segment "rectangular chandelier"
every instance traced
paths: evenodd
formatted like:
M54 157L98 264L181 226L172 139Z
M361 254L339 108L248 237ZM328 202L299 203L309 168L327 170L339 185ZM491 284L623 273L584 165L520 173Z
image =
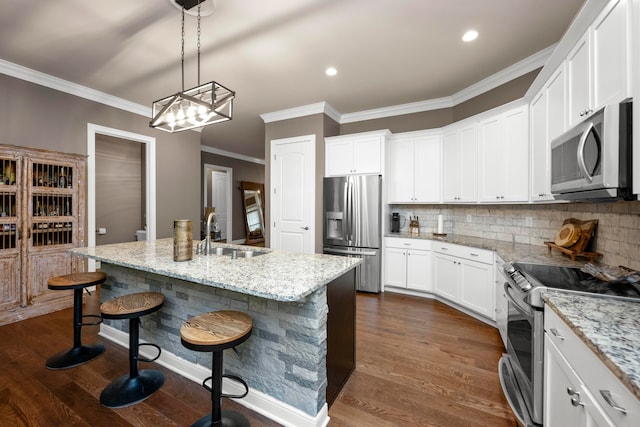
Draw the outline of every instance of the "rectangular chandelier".
M152 119L150 123L151 127L172 133L196 128L233 119L232 118L233 108L233 102L236 93L214 81L195 87L175 94L153 102L152 107Z

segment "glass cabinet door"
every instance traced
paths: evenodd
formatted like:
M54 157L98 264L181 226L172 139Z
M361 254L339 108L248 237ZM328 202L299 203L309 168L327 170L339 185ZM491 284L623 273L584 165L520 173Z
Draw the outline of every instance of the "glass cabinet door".
M29 235L31 248L66 245L73 245L76 209L72 186L74 170L73 164L53 164L32 162L29 169L31 185L28 210L31 220Z
M21 304L21 256L22 228L19 219L21 215L21 192L18 190L22 174L20 158L3 155L0 159L0 269L4 272L0 276L0 311Z

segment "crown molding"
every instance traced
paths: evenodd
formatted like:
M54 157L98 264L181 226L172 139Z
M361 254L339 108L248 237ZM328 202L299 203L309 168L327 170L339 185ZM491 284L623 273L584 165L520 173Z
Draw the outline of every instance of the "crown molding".
M468 100L487 92L539 68L545 67L544 66L554 51L558 43L556 43L518 62L507 68L484 79L453 95L452 97L453 105L457 105Z
M258 164L265 165L266 163L264 159L257 158L248 156L241 154L219 149L214 147L207 146L201 145L199 149L203 152L214 154L245 161Z
M53 89L79 97L133 113L149 118L151 117L151 109L150 107L139 104L102 92L56 77L13 63L0 59L0 73L29 82Z
M320 102L318 103L310 104L283 110L260 114L260 116L265 123L269 123L279 121L296 118L317 114L325 114L340 124L341 114L338 112L326 102Z
M444 97L435 99L404 104L374 109L351 113L342 114L341 124L363 121L421 112L439 109L452 107L453 103L451 97Z

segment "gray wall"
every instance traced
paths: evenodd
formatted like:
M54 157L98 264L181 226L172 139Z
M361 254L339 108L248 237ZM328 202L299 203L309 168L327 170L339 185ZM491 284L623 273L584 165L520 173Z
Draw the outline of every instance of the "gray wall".
M199 233L199 222L201 197L200 172L193 166L200 163L200 134L192 131L170 134L149 128L148 118L0 74L0 92L2 99L0 106L0 143L39 148L70 153L86 154L87 136L87 122L154 137L156 138L157 200L157 238L172 237L173 219L193 219L195 232Z
M322 253L322 190L325 165L324 160L324 138L339 135L339 124L322 113L309 116L269 123L265 127L265 189L270 189L270 161L271 157L270 144L272 140L311 134L316 135L316 167L315 221L315 253ZM266 245L270 246L270 203L269 197L267 197L265 208L265 219L266 223L265 240Z
M130 141L103 135L96 135L96 228L104 227L108 231L104 235L96 234L96 245L136 241L134 231L144 229L144 202L144 147L142 143L134 141Z
M201 194L204 194L204 164L207 164L226 167L233 169L232 198L232 221L231 240L238 240L245 239L245 225L243 213L242 196L240 189L241 181L247 181L265 184L265 165L236 159L206 152L201 152L201 177L200 182ZM203 200L201 200L200 207L200 212L204 212L204 207ZM209 176L209 181L208 188L211 189L211 180Z

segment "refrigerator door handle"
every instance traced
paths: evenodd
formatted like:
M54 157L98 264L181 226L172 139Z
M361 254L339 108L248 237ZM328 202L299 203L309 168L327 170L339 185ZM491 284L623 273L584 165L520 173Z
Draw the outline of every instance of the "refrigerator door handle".
M344 221L343 236L343 240L348 242L349 238L349 182L347 178L344 183L344 190L343 194L344 200L344 204L343 204L345 212L344 213Z
M347 231L347 240L350 244L353 239L353 182L349 177L347 187Z

